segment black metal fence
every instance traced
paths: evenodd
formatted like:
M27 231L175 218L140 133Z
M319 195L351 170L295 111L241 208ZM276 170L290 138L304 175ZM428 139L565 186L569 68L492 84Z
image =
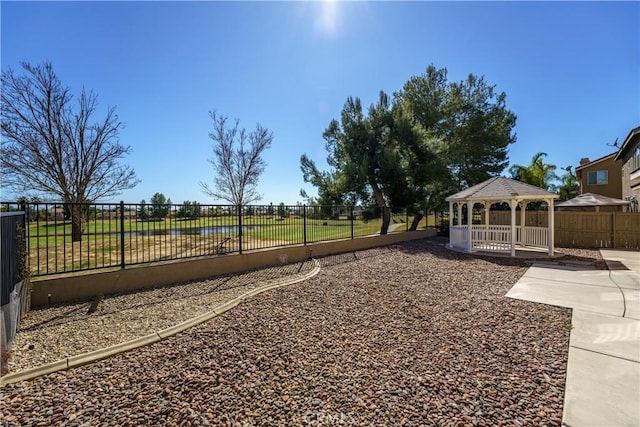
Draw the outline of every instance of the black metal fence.
M0 230L1 278L0 286L1 290L0 307L0 348L2 352L1 358L3 366L6 359L5 351L9 348L16 331L19 321L23 313L29 309L29 281L25 263L26 245L26 224L24 212L13 212L11 213L0 213Z
M379 233L382 225L382 210L377 207L317 206L273 204L241 206L188 203L171 205L165 204L96 203L88 204L38 203L22 204L2 202L0 207L3 211L24 210L26 217L26 237L31 273L36 276L105 268L123 268L128 265L232 253L340 239L350 239ZM391 220L388 232L406 231L413 218L406 208L390 208Z

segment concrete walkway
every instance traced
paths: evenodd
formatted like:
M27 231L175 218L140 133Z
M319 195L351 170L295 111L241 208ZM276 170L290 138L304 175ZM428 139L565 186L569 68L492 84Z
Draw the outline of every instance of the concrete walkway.
M600 250L610 270L588 270L580 266L558 266L544 263L534 264L506 295L507 297L565 307L573 309L565 393L563 424L569 426L640 426L640 252L612 250Z

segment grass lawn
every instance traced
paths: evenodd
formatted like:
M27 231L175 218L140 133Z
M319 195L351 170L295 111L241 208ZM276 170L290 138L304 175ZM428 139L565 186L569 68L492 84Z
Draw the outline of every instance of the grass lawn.
M141 221L124 219L124 255L126 264L133 264L234 252L240 249L237 216L216 216L187 220L168 218L162 221ZM121 227L119 219L96 219L85 224L82 242L71 242L71 221L34 222L29 225L28 239L31 268L36 275L80 270L90 268L101 268L120 265L122 255L120 250ZM292 215L282 218L276 216L257 215L243 217L242 249L246 250L259 249L305 243L315 242L365 236L380 232L381 218L366 221L359 219L352 221L344 217L337 219L306 219ZM403 232L414 218L401 215L393 215L391 224L400 224L394 232ZM432 216L422 220L419 228L424 228L425 224L433 225L436 219Z

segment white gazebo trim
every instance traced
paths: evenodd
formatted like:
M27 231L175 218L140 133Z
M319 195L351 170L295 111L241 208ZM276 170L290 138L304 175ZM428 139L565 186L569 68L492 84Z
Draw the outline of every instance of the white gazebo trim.
M516 256L516 247L533 247L547 249L550 256L554 254L554 200L560 196L534 186L517 181L502 177L495 177L446 198L449 203L449 226L450 234L448 246L470 252L479 251L508 252L512 256ZM547 227L526 227L526 207L528 203L533 201L544 201L548 207L548 222ZM489 218L491 204L505 202L509 204L511 212L510 225L491 225ZM485 211L485 220L483 225L473 225L472 213L475 203L483 204ZM462 208L465 204L467 209L467 223L462 225ZM520 227L516 221L516 210L519 205L521 209L520 216ZM456 204L458 223L454 225L453 205Z

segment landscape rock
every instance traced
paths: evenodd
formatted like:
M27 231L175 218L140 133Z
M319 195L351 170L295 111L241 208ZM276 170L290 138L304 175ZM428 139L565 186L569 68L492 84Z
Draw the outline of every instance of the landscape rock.
M477 257L446 250L441 240L428 239L320 259L322 272L307 281L262 293L218 317L161 342L88 365L5 386L0 392L0 425L65 425L405 425L409 426L488 425L561 425L571 315L568 309L505 298L506 293L528 268L525 262L508 258ZM103 316L101 327L115 335L122 330L141 335L149 333L135 318L154 328L174 325L185 311L196 316L216 304L211 295L227 298L258 283L230 285L214 280L116 298L106 296L96 313L86 317L86 304L59 306L51 313L33 316L20 333L24 335L22 343L36 342L36 348L19 356L38 360L40 348L56 353L47 333L48 327L60 334L67 327L76 331L77 341L68 350L72 355L101 343L93 322ZM574 255L580 259L597 258L593 251ZM14 360L13 368L30 365Z

